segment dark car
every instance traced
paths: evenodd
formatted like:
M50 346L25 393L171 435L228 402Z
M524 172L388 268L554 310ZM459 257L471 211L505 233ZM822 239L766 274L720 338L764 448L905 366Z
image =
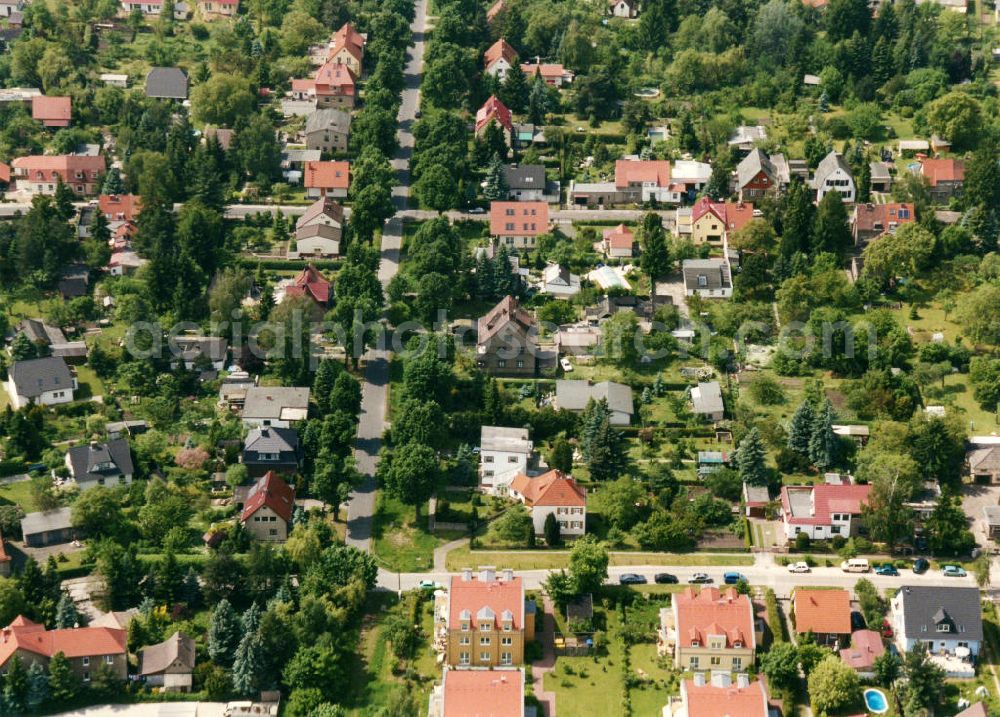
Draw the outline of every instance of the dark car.
M667 573L657 573L654 577L654 582L658 584L677 584L679 581L676 575L671 574Z
M646 584L647 580L643 575L631 573L623 574L619 577L619 582L621 585Z
M914 573L918 574L922 574L926 572L930 567L929 563L926 559L922 558L917 558L914 562L912 568Z
M858 611L852 611L850 614L850 619L852 631L861 630L866 628L866 622L864 616Z
M882 565L875 568L875 574L883 576L898 576L899 573L895 566L890 563L886 563Z
M732 571L725 573L723 577L724 583L727 585L735 585L741 581L745 582L749 582L746 576L738 572Z

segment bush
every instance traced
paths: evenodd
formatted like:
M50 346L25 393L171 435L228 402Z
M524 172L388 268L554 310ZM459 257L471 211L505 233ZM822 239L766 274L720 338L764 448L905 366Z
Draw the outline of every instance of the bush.
M801 532L796 535L794 544L796 551L803 552L809 549L811 542L810 536L807 533Z

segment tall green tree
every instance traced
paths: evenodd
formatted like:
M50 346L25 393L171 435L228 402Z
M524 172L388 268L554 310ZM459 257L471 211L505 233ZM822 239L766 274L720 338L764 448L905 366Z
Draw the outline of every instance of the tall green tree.
M813 430L814 416L812 404L809 400L803 400L794 413L788 430L788 447L804 455L808 455Z
M213 611L208 633L208 652L213 661L223 665L228 665L232 664L233 657L240 642L241 629L240 620L228 600L222 599Z
M769 478L769 472L765 463L766 452L758 430L755 426L748 432L739 445L736 457L737 466L741 480L753 486L766 486Z
M651 295L655 296L655 282L669 273L672 263L664 229L662 225L662 220L658 214L651 212L644 215L640 231L640 239L642 251L640 259L640 265L644 273L649 277L651 288Z
M814 417L812 433L809 444L809 456L811 463L822 470L833 465L837 458L837 438L833 431L833 409L830 401L826 400Z
M839 193L835 191L830 191L824 195L817 208L815 224L813 229L811 249L815 253L827 252L841 256L852 246L853 242L849 227L846 209Z

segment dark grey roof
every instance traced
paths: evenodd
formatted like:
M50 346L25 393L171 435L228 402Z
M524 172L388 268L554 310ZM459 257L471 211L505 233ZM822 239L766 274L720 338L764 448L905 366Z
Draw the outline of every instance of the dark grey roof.
M86 295L89 283L89 271L87 267L83 265L75 264L63 268L61 272L61 277L57 285L59 293L65 298L74 298Z
M73 477L77 482L94 481L106 476L131 475L134 471L129 445L125 439L116 439L105 443L92 443L70 448L67 453L72 470Z
M182 70L176 67L154 67L147 73L145 92L148 97L153 97L171 99L186 99L188 95L188 77Z
M26 336L32 343L41 343L46 345L66 343L66 339L62 331L58 328L47 325L42 319L24 319L18 326L18 330Z
M616 411L632 415L634 411L632 389L628 385L607 381L595 384L585 380L556 380L556 403L560 409L574 411L583 411L592 397L596 402L605 398L611 411Z
M743 187L755 177L759 172L764 171L767 176L773 181L776 177L776 173L775 168L771 161L765 153L758 148L754 148L737 166L737 179L739 187Z
M814 174L813 187L820 188L824 185L827 178L839 169L852 178L852 172L841 154L835 151L831 151L819 164Z
M947 637L960 640L981 641L983 636L981 604L979 589L974 587L902 586L898 593L902 601L905 637L910 639L931 640ZM938 633L938 624L949 624L949 633Z
M330 130L346 133L349 132L351 124L351 115L344 111L328 108L315 110L307 119L305 130L308 133Z
M262 453L285 453L297 451L299 441L296 431L292 429L269 427L250 429L244 444L244 450Z
M700 260L691 259L682 261L682 271L686 288L693 290L709 290L727 288L732 286L731 270L728 263L720 259L708 259ZM699 280L701 276L705 276L705 283L700 285Z
M9 369L9 375L13 381L19 395L28 398L37 398L47 391L73 389L73 382L72 375L64 359L60 357L47 357L43 358L14 362Z
M202 354L214 362L226 359L228 352L228 341L220 337L188 336L178 336L171 339L179 351L174 357L189 361L194 361Z
M518 166L510 165L505 165L504 170L505 178L508 188L513 190L536 189L544 191L546 186L546 180L544 166L539 164Z
M23 536L27 536L45 532L68 529L72 526L71 519L71 509L67 507L48 511L29 513L22 519L21 523Z

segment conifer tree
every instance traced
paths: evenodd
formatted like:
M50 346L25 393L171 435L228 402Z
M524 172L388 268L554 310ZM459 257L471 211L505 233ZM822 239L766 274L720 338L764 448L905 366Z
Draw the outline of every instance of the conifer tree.
M813 465L820 469L824 469L834 464L836 457L836 436L833 431L833 411L831 402L827 399L814 417L812 432L809 445L809 458Z
M487 172L486 179L486 185L484 189L484 197L489 200L493 201L505 199L507 197L508 189L503 163L501 159L498 155L494 155L490 162Z
M747 434L739 444L736 456L736 461L739 474L742 480L752 486L766 486L768 481L768 472L765 460L766 452L758 430L755 426Z
M210 657L217 663L226 666L232 664L234 652L240 641L241 627L239 619L228 600L222 599L217 605L212 616L208 633L208 649Z
M68 593L63 592L57 607L55 624L57 628L64 629L74 628L78 624L79 616L75 604Z
M804 400L797 408L790 423L788 437L788 447L804 455L808 455L813 428L814 412L810 400Z

